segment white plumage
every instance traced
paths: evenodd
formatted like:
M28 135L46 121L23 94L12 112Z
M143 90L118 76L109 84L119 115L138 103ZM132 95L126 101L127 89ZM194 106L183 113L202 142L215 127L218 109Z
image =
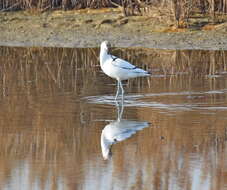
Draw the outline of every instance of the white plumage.
M126 61L110 54L109 55L109 51L110 43L107 41L105 41L101 43L100 56L100 62L101 68L105 74L112 78L116 79L118 82L118 86L116 95L115 100L116 100L119 94L119 87L121 87L122 95L122 101L123 99L124 92L123 87L121 81L124 80L130 79L131 78L148 76L151 74L150 73L133 65Z
M126 120L116 120L118 121L114 121L105 126L106 127L102 130L101 139L101 146L103 158L106 159L104 160L108 159L111 153L111 148L112 144L114 144L120 141L122 141L130 137L138 131L143 129L144 128L149 126L149 123L147 122L132 121Z

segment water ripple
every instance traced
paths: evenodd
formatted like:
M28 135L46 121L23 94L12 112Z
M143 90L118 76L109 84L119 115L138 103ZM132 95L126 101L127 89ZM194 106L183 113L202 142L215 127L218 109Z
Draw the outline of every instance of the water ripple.
M150 101L151 96L152 97L173 96L186 96L187 99L202 98L206 95L215 94L223 94L227 92L227 89L224 89L220 90L214 90L203 92L193 92L189 91L177 92L167 92L159 93L137 94L130 94L125 96L125 98L124 103L125 107L148 107L167 110L170 111L189 111L198 110L221 111L225 111L227 110L227 106L223 106L223 104L220 106L216 105L218 104L213 104L213 105L208 102L204 102L176 103L166 103L155 101ZM104 95L100 96L89 96L82 98L85 100L89 103L98 104L100 104L115 105L116 103L114 99L116 97L109 95Z

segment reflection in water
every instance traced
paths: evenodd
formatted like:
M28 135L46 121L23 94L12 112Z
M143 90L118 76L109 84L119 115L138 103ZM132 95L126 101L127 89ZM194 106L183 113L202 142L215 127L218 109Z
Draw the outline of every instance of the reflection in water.
M153 125L139 132L131 138L116 144L111 148L115 155L107 162L103 160L100 147L100 135L107 120L112 121L116 119L113 102L115 91L115 81L106 77L100 70L98 59L98 49L30 48L18 48L0 47L0 189L7 190L21 189L52 190L60 189L69 190L88 190L92 189L104 190L111 189L116 190L121 189L130 190L134 189L203 190L227 190L227 116L227 51L163 51L147 49L119 49L114 54L140 66L144 69L154 71L153 77L133 79L123 84L127 93L123 120L147 121Z
M113 121L106 125L102 131L101 136L101 144L102 154L104 159L109 159L109 158L111 155L111 146L116 143L121 141L125 140L130 137L138 131L149 126L149 123L147 122L131 121L122 119L123 109L124 111L124 105L122 101L120 104L116 102L116 104L118 112L118 117L116 121Z

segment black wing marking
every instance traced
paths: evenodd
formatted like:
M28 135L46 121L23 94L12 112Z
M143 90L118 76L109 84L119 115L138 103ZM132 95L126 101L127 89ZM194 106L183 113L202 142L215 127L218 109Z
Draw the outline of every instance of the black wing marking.
M117 57L115 57L112 55L111 54L112 62L116 60L116 59L120 59Z
M131 67L133 68L119 66L119 65L114 64L115 60L120 59L117 57L115 57L111 55L112 61L113 66L124 69L129 70L133 70L138 68L137 66Z
M120 68L128 70L134 70L138 68L136 65L135 67L131 68L124 67L120 67Z
M134 70L138 68L137 66L131 67L133 68L123 67L116 65L113 63L113 66L123 69L130 70Z

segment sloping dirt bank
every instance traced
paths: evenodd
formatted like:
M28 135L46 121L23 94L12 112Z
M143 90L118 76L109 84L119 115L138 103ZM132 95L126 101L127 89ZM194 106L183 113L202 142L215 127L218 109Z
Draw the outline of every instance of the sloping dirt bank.
M178 29L174 28L174 23L162 16L155 17L154 15L146 16L141 16L123 17L119 9L110 9L86 10L72 11L55 11L40 13L32 13L27 11L9 12L4 12L0 13L0 46L35 46L58 47L95 47L99 46L100 42L104 40L109 40L114 46L125 47L133 46L136 47L143 47L165 49L222 49L227 50L227 23L224 18L224 22L214 25L204 22L204 18L190 21L196 26L188 29Z

